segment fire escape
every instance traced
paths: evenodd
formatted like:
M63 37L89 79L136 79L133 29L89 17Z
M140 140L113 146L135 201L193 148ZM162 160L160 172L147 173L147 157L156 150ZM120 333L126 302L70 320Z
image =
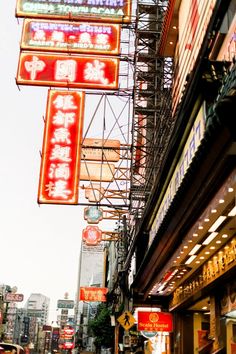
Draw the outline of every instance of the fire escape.
M149 198L152 193L152 189L157 180L171 133L173 126L173 118L171 112L171 90L173 67L173 59L159 56L158 52L162 29L167 6L167 1L155 0L147 1L139 0L137 4L135 34L135 45L133 107L133 133L131 171L130 204L131 223L130 232L130 244L134 244L136 231L143 215Z

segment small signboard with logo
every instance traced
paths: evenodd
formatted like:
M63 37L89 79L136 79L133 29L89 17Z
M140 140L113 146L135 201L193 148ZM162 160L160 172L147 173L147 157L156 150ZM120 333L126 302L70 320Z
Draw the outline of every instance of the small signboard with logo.
M153 332L157 331L166 332L170 332L174 329L173 328L172 314L165 312L157 312L143 311L139 311L138 314L138 330L141 331L146 331Z

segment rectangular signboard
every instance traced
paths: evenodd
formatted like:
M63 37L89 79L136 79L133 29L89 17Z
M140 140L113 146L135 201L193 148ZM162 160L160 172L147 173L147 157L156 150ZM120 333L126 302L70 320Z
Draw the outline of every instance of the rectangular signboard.
M102 163L82 162L81 161L80 180L97 181L99 181L110 182L114 180L115 166L114 164Z
M130 22L131 18L131 0L105 0L57 0L17 0L16 16L19 17L44 18L61 19L91 21L125 23Z
M6 293L4 297L5 301L8 302L22 302L24 298L24 295L23 294L11 293Z
M99 302L105 302L106 300L106 295L108 291L108 289L107 288L91 287L81 287L80 290L80 301L84 301Z
M171 332L173 329L173 324L172 315L171 313L163 312L140 311L139 311L138 312L138 329L139 331L143 331L158 332L158 331Z
M116 90L118 86L119 59L118 58L77 55L62 55L33 52L21 52L18 67L17 78L16 80L18 84L27 85L52 86L87 89L99 89Z
M48 20L26 19L24 22L21 44L21 48L28 50L32 50L62 52L98 54L117 55L120 53L120 25L116 24L91 23L81 22L58 21Z
M84 92L72 91L49 90L44 135L38 197L38 203L75 204L78 202L78 188L81 146L84 109Z
M73 309L74 307L74 302L75 301L71 300L61 299L63 300L58 300L57 303L57 307L63 309Z
M116 162L119 161L120 157L120 141L118 140L107 140L91 138L86 138L83 140L82 153L82 157L84 160L103 161L112 161Z

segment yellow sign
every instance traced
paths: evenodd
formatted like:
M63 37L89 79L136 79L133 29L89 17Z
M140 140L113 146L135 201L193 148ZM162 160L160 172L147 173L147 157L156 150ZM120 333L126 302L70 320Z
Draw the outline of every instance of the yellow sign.
M128 311L125 311L117 320L123 327L125 330L129 330L135 323L135 319L132 314Z

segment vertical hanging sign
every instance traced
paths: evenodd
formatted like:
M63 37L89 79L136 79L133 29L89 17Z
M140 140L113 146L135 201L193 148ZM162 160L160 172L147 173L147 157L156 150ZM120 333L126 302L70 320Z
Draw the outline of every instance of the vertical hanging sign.
M80 164L81 146L83 124L84 104L84 92L70 91L49 90L48 97L46 117L41 165L39 185L38 196L38 204L74 204L78 203L78 188Z

